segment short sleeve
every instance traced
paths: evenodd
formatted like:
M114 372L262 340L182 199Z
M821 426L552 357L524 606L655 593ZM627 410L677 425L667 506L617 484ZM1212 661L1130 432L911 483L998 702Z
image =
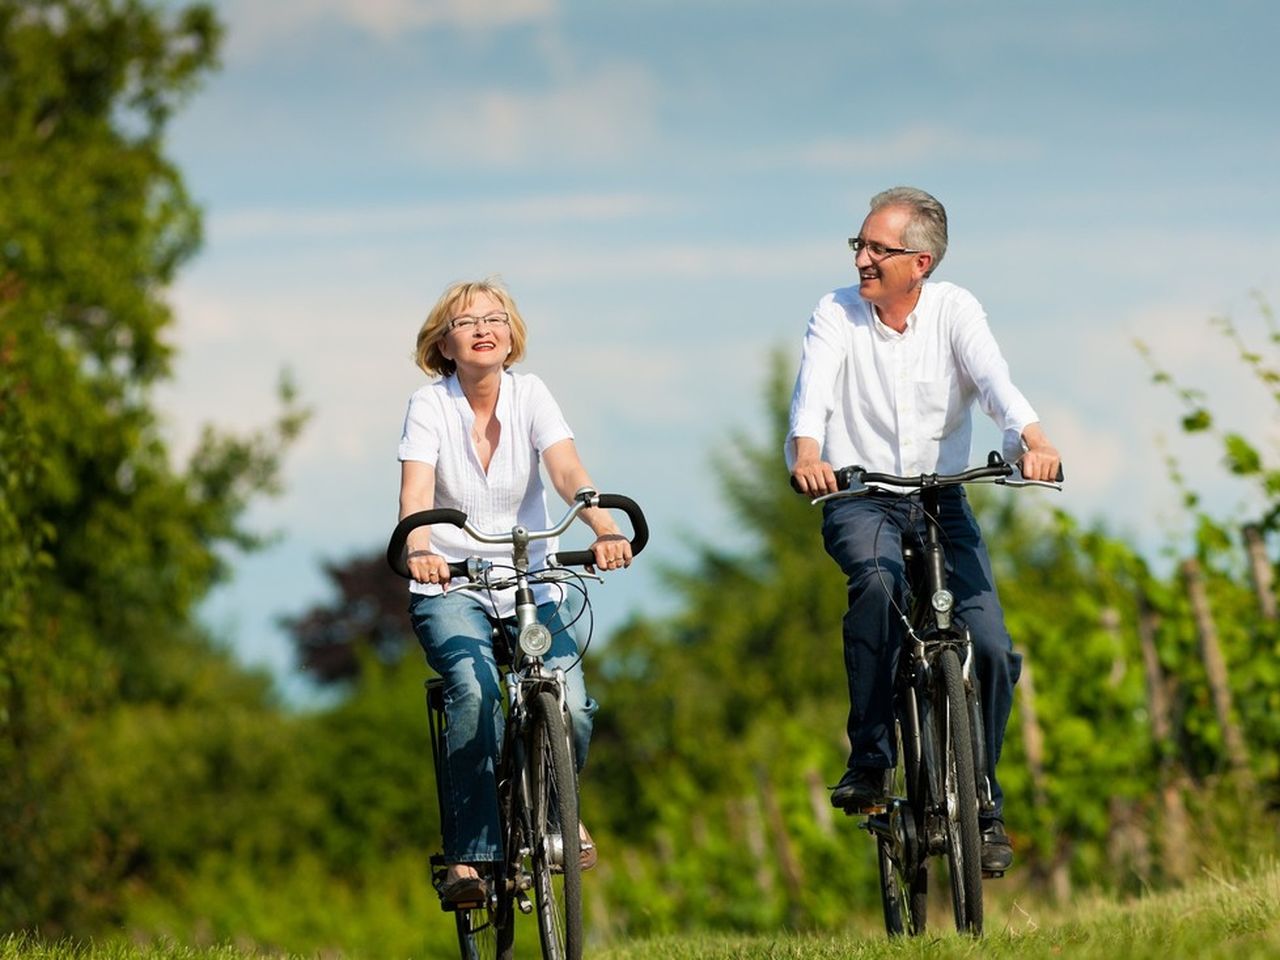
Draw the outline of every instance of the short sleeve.
M528 397L530 421L530 440L533 448L539 456L549 447L565 439L572 439L574 435L566 421L558 404L544 383L538 377L530 375L528 379L529 389Z
M441 442L441 412L438 405L431 396L424 391L419 391L410 398L398 451L398 459L402 461L419 461L435 466L439 457Z

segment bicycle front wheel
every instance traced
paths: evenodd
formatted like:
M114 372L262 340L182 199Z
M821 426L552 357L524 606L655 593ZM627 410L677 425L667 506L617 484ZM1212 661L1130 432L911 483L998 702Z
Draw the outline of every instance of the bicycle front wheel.
M543 956L549 960L581 960L582 950L580 844L576 776L565 717L555 696L543 691L530 704L530 728L527 757L531 806L531 846L533 881Z
M942 652L935 663L935 696L932 716L938 744L943 745L943 797L945 817L945 837L956 926L958 930L980 934L983 926L983 901L976 779L968 706L960 663L955 651L949 649Z

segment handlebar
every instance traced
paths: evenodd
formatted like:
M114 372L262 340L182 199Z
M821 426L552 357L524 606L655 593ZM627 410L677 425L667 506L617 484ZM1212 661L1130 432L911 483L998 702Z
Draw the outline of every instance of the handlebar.
M599 494L587 488L578 492L565 515L550 529L538 531L523 530L519 527L507 533L489 533L472 527L465 512L450 508L436 508L411 514L398 523L389 541L386 554L388 564L396 574L407 579L412 578L407 565L406 547L408 535L420 527L444 523L458 527L480 542L494 544L515 543L518 537L525 541L548 539L562 533L583 510L592 507L621 510L629 517L633 532L630 541L633 556L638 555L648 543L649 533L643 512L632 498L616 494ZM583 566L595 563L593 551L586 549L557 552L548 556L548 564L554 566ZM449 563L450 575L477 579L480 571L476 559Z
M813 498L815 504L832 499L863 495L871 490L868 484L879 484L910 489L920 489L959 485L976 482L987 482L1016 487L1039 486L1060 490L1064 477L1060 464L1055 482L1024 479L997 451L991 451L986 466L973 468L956 474L925 474L910 476L901 476L868 471L860 466L849 466L835 470L838 492Z

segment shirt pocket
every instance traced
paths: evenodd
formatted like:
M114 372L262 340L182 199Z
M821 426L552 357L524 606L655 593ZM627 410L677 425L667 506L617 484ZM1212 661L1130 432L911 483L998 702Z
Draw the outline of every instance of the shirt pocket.
M959 386L954 376L931 380L914 382L916 409L921 433L931 440L941 440L956 426L962 415Z

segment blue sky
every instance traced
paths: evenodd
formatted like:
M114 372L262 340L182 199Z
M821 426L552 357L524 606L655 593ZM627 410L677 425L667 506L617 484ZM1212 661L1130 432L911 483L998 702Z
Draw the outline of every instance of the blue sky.
M408 357L422 316L451 280L503 276L531 324L527 369L541 374L561 402L599 486L633 495L651 515L653 559L680 564L692 539L734 542L738 535L717 501L710 460L735 430L758 433L770 351L797 353L808 313L822 294L854 277L845 239L856 232L872 193L901 182L927 188L948 206L952 245L936 276L966 286L983 302L1014 373L1065 457L1071 484L1055 503L1155 543L1182 530L1156 440L1163 433L1191 476L1231 510L1248 508L1241 490L1221 480L1216 448L1176 438L1177 402L1153 387L1131 340L1140 336L1178 376L1207 390L1232 427L1275 444L1274 416L1207 318L1227 314L1260 343L1265 334L1251 291L1280 304L1280 131L1274 46L1280 14L1271 3L935 3L720 0L225 0L215 3L229 31L222 66L174 123L169 148L206 213L206 247L174 286L176 379L160 393L177 450L188 450L203 422L242 430L268 421L279 371L289 367L317 416L287 462L287 493L252 509L254 525L282 534L277 547L237 563L238 578L210 601L206 616L248 661L287 673L291 655L274 619L326 598L319 562L381 546L395 518L398 436L407 397L422 379ZM640 604L666 608L652 562L596 590L597 614L607 628ZM993 435L977 430L975 460Z

